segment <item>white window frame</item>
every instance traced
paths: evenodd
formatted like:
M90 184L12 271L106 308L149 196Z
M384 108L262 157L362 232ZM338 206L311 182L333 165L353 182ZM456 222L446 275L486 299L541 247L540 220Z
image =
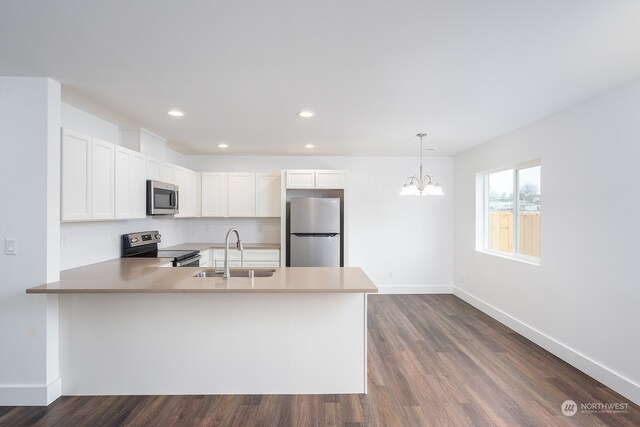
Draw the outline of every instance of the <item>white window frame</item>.
M515 252L519 249L519 229L520 225L519 216L519 176L518 171L529 168L538 166L543 167L540 159L529 161L505 167L493 169L481 172L476 175L476 251L494 256L513 260L537 266L541 265L541 257L536 257ZM489 249L489 217L488 213L489 203L489 175L498 172L506 170L513 170L514 207L513 211L514 215L514 253L503 252ZM541 171L541 187L542 185L542 169ZM540 210L542 213L542 199ZM542 245L542 234L540 237Z

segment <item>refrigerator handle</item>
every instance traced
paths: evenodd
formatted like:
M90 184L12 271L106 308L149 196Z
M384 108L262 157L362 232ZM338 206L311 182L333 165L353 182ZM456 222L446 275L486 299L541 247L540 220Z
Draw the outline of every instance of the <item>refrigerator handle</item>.
M335 237L340 235L340 233L289 233L292 235L300 237Z

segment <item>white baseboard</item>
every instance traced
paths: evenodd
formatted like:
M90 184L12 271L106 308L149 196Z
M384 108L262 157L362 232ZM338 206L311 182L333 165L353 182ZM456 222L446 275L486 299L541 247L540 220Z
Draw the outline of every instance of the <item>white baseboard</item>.
M50 404L62 395L61 388L61 378L58 378L46 386L6 386L0 385L0 406L46 406Z
M453 291L453 285L378 285L378 293L381 294L451 294Z
M472 295L461 289L453 286L453 294L495 319L502 323L561 359L624 396L633 402L640 405L640 385L614 371L607 367L602 365L583 354L550 337L499 309Z

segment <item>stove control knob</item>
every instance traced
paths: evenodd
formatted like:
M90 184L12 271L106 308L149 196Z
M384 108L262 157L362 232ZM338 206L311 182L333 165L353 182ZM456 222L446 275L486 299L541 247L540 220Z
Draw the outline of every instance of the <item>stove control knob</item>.
M139 241L140 240L136 237L132 237L131 239L130 237L130 242L133 243L135 243Z
M160 234L156 234L155 237L156 239L160 239L161 237L161 235Z

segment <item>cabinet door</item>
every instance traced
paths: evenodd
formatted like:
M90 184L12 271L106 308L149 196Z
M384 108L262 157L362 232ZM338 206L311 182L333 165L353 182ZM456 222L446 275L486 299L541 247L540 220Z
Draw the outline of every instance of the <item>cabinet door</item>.
M159 159L148 157L147 160L147 180L162 181L163 179L163 162Z
M286 173L286 188L291 189L310 189L315 188L315 170L287 170Z
M193 172L180 166L176 166L175 171L175 182L178 187L178 206L179 212L176 216L176 218L184 218L193 216L194 203L193 202L193 196L194 190L191 176Z
M186 169L179 167L175 167L175 183L178 187L178 199L179 213L174 216L176 217L186 217L190 216L189 208L188 193L188 188Z
M132 161L132 151L123 147L116 146L115 151L115 218L119 219L132 218L132 209L130 193L132 184L132 180L131 173L132 169L131 165Z
M211 267L212 265L211 249L205 249L199 251L201 257L200 260L200 267Z
M193 217L201 217L201 178L200 173L194 171L190 171L188 175L190 184L192 189Z
M254 262L269 262L278 264L280 259L280 251L277 249L245 249L244 254L244 260Z
M161 181L166 183L175 184L175 165L168 162L163 162L162 167L162 177Z
M281 217L281 178L280 174L268 174L258 173L256 176L256 216L261 217Z
M256 201L255 190L255 173L239 173L235 172L228 174L228 215L234 217L248 217L255 216L256 212L255 201Z
M341 170L316 170L315 173L315 188L322 189L343 189L345 186L345 172Z
M202 173L202 196L201 200L202 206L202 216L220 217L224 217L228 215L228 210L227 193L228 189L227 184L227 173Z
M129 175L130 179L129 184L129 192L131 212L131 218L146 218L146 164L147 166L146 156L140 153L133 151L130 160L130 171Z
M91 184L90 162L92 146L91 137L71 130L63 129L62 133L61 154L61 221L87 220L91 219L91 200L90 196Z
M92 139L91 168L91 203L92 219L114 219L114 161L115 145L111 143L95 138Z

